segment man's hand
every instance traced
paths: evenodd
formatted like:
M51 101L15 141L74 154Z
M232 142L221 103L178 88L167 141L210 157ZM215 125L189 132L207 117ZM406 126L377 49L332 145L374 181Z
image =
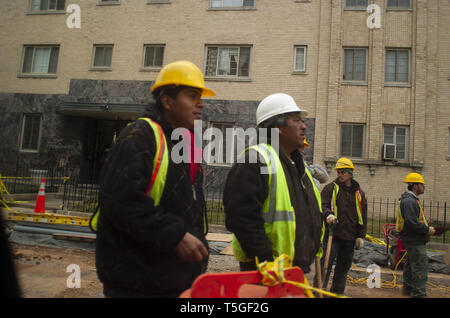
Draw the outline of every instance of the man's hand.
M430 226L427 234L431 236L432 235L434 235L436 231L435 231L434 227Z
M190 262L199 262L208 256L208 252L206 248L202 242L190 233L186 233L183 238L178 244L175 249L178 256L185 261Z
M336 223L337 219L335 215L331 214L326 218L326 222L330 225L334 225L332 224Z
M358 250L363 248L364 246L364 240L361 238L357 238L355 244L356 249Z

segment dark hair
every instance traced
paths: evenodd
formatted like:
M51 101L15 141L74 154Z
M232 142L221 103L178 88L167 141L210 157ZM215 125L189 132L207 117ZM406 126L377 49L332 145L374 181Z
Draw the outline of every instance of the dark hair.
M277 115L266 120L258 125L258 128L266 128L268 129L278 127L282 127L286 126L286 121L290 113L286 113L288 114L283 114Z
M179 85L167 85L169 86L164 86L160 87L157 89L152 93L155 100L156 107L161 111L163 111L163 106L161 102L161 98L163 95L167 95L173 99L177 97L180 92L184 89L188 87L189 86Z
M411 183L410 185L409 183L407 189L410 191L412 191L414 186L416 183Z

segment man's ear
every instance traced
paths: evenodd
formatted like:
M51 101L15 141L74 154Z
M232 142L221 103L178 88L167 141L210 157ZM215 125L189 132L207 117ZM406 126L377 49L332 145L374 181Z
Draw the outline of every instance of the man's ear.
M172 108L173 104L173 100L170 96L166 95L162 95L164 96L161 96L161 103L163 107L164 110L170 110Z

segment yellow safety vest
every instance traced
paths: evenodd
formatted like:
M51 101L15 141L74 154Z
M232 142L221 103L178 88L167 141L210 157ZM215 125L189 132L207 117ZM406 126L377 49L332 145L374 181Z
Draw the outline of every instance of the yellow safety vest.
M146 194L152 198L155 206L159 206L160 201L164 190L167 173L169 162L168 152L166 139L163 131L160 125L148 118L141 117L137 119L146 121L150 126L154 132L156 143L156 151L153 163L153 167L152 176ZM97 233L98 225L98 219L100 212L99 206L90 219L90 226L93 231Z
M284 254L288 255L290 259L294 259L295 251L295 214L294 209L291 203L289 191L281 162L276 152L271 145L265 144L260 144L248 148L247 150L252 149L258 152L263 158L267 166L269 172L268 189L268 195L264 203L261 211L263 215L265 232L272 244L272 253L274 259ZM241 262L248 262L252 261L245 253L235 235L233 235L232 247L235 259ZM315 188L315 193L321 210L320 192ZM315 186L309 171L306 170L313 186ZM270 165L275 164L275 170L274 168Z
M404 224L404 219L401 210L401 200L399 200L398 210L397 215L396 226L396 230L397 232L401 232L403 230ZM422 206L420 204L419 200L416 200L418 205L419 205L420 210L419 221L420 222L425 225L428 226L428 224L426 218L425 218Z
M363 225L362 210L361 201L362 203L362 198L359 190L357 190L355 194L356 210L357 210L358 222L361 225ZM332 197L332 206L331 206L333 214L337 217L338 215L338 209L336 200L339 191L339 187L335 182L334 185Z

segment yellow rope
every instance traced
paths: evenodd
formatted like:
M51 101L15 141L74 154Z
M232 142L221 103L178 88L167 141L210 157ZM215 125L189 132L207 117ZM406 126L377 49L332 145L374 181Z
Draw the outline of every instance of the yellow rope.
M305 295L310 298L314 298L312 291L332 297L337 298L348 298L345 296L339 295L317 288L310 286L305 276L304 279L304 283L286 280L284 276L284 270L292 267L292 262L287 254L283 254L276 259L272 262L267 262L259 263L258 258L256 258L256 264L259 271L263 277L262 284L269 286L273 286L282 283L290 284L305 289ZM273 271L273 275L268 272Z

